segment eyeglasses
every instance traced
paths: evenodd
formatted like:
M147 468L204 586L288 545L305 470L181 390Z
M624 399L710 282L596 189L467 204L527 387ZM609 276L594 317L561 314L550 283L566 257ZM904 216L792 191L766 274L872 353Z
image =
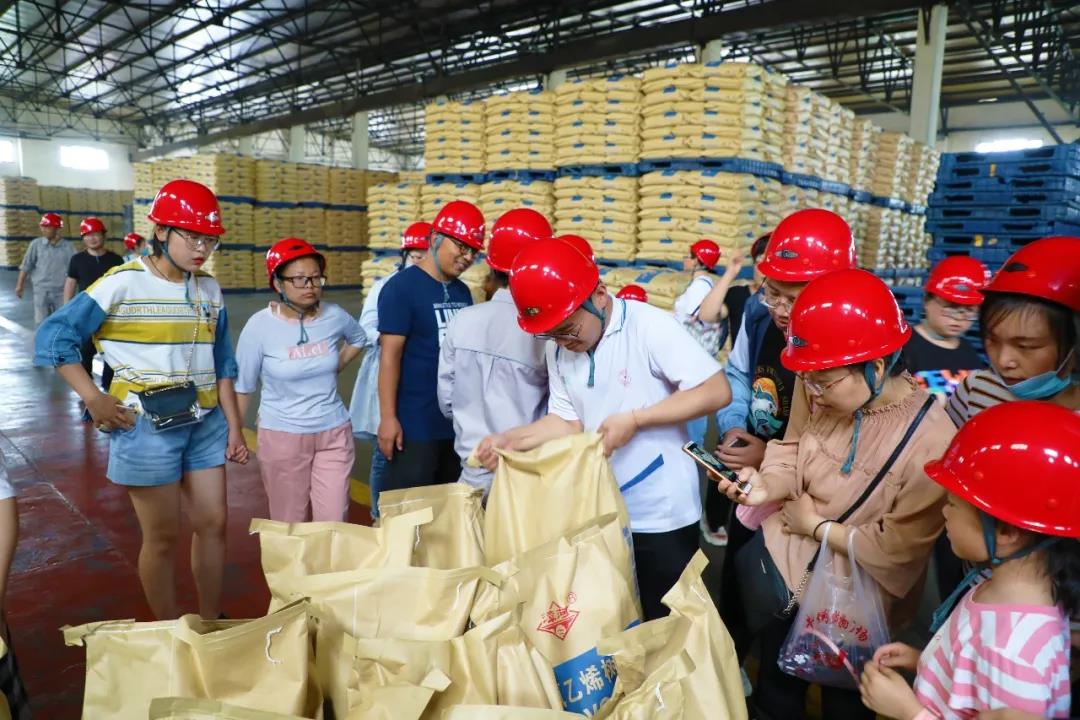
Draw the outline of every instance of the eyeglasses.
M823 385L818 384L808 380L804 374L800 373L799 376L802 380L804 387L812 394L820 397L827 391L842 382L846 379L851 376L850 373Z
M455 238L445 235L451 240L460 254L469 257L475 258L478 254L479 250L464 243Z
M281 279L290 282L294 288L299 289L318 286L319 287L325 286L327 279L324 275L319 275L311 276L297 275L295 276L281 276Z
M950 319L960 321L969 321L978 318L978 311L977 307L971 307L943 304L941 308L941 314Z
M771 310L778 310L785 309L790 311L795 300L783 297L773 291L769 284L763 285L762 303L767 308Z
M575 326L564 333L541 333L534 336L536 337L545 340L572 342L580 339L579 333L581 328Z
M215 251L220 244L220 240L216 237L204 235L190 235L175 228L170 228L171 231L178 235L183 239L190 250L195 251L203 249L209 252Z

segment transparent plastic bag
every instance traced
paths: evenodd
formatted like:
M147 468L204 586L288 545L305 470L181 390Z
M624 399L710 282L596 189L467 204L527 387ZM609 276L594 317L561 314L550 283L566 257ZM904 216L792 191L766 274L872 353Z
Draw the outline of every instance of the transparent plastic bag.
M831 524L826 526L820 556L807 588L801 599L799 610L777 660L780 670L809 682L841 688L855 689L864 664L871 660L876 649L889 641L889 634L878 585L869 575L859 569L853 546L854 530L848 536L848 561L838 556L829 548L827 539ZM844 575L845 565L851 570Z

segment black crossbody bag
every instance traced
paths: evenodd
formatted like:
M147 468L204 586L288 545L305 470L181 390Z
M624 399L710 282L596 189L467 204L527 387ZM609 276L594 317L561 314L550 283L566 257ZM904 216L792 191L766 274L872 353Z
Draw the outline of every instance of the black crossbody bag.
M774 620L789 618L797 608L799 598L811 576L820 552L820 547L809 563L795 591L791 592L766 547L763 530L759 528L749 542L737 552L734 559L747 627L752 634L756 634ZM906 433L870 483L859 497L835 522L844 523L869 498L892 467L935 401L932 395L926 401L907 429Z

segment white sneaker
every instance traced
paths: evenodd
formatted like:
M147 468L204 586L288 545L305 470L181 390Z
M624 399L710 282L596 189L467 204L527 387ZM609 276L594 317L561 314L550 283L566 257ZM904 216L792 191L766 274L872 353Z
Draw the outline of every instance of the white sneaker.
M725 528L722 527L714 531L709 528L706 520L703 516L698 523L702 534L707 544L716 547L725 547L728 543L728 534Z

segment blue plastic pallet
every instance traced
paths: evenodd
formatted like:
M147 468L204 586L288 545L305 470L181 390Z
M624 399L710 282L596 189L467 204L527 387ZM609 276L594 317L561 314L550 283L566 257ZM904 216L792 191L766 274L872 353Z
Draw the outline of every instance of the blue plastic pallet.
M1076 177L1048 175L1049 176L1034 176L973 178L949 180L939 179L936 188L936 192L952 192L975 191L998 192L1008 191L1015 192L1027 191L1058 192L1072 194L1080 194L1080 178Z
M945 233L934 233L934 245L944 248L962 250L973 248L991 247L1006 248L1012 252L1029 243L1044 237L1040 234L999 234L995 233L981 234L965 233L961 232L955 233L943 232Z
M959 219L955 220L927 220L926 230L932 234L956 234L960 233L1010 235L1032 234L1037 235L1075 235L1080 233L1080 225L1070 222L1015 219L1006 220L998 219L984 220Z
M993 191L981 190L940 190L931 195L930 200L931 207L962 206L1004 206L1045 205L1065 205L1078 200L1080 193L1063 191L1018 189Z
M906 202L899 198L893 198L877 196L872 196L870 202L871 205L897 210L904 210L908 207Z
M855 201L861 203L871 203L874 196L869 191L852 190L850 196Z
M795 173L789 173L785 171L781 173L780 180L785 185L790 185L803 188L817 190L821 190L823 181L820 177Z
M462 174L436 173L426 175L426 182L430 184L441 184L445 183L462 184L481 184L485 182L487 178L486 173Z
M1072 143L1020 150L991 153L965 152L942 154L941 167L947 167L978 166L986 164L1015 163L1036 161L1047 162L1066 162L1080 163L1080 144Z
M550 182L555 180L557 173L553 170L528 170L524 169L518 170L507 169L490 171L486 173L486 181L498 180L528 182L537 181L545 181Z
M609 164L566 166L557 169L557 177L597 177L638 176L638 166L635 162L630 164Z
M1043 204L1031 205L1015 205L1006 204L994 206L972 206L950 205L931 208L927 215L929 220L940 221L973 220L977 221L996 220L1007 222L1058 222L1071 223L1080 226L1080 206Z
M737 158L678 158L676 159L644 160L638 163L639 174L669 170L684 171L707 170L717 170L733 173L743 173L776 179L780 179L784 170L780 164Z
M990 247L974 247L963 249L938 246L933 246L927 251L927 256L932 265L948 257L959 256L971 257L981 261L988 266L991 270L995 270L1006 262L1014 251L1006 248Z
M980 165L961 165L947 166L943 164L939 170L938 178L949 182L968 179L986 179L998 177L1008 179L1044 176L1061 176L1080 177L1080 162L1053 160L1036 160L1008 163L988 163Z
M839 182L821 179L821 191L832 194L844 196L848 196L851 190L850 186Z

